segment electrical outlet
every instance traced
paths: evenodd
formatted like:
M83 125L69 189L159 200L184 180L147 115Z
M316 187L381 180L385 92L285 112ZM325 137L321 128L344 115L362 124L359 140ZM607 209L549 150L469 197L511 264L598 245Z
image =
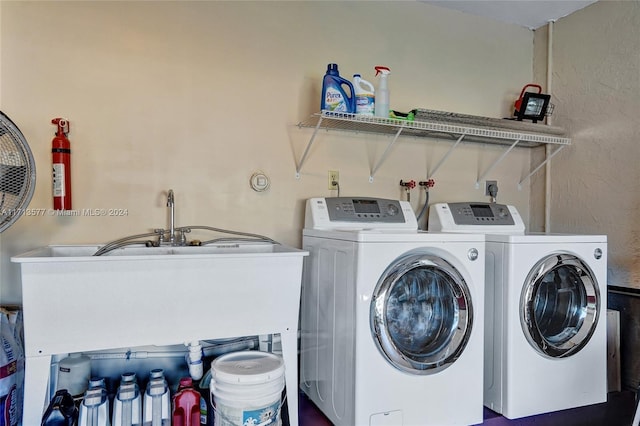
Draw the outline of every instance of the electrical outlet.
M493 186L497 189L498 188L498 184L496 180L487 180L485 183L485 195L487 196L491 196L490 187Z
M339 172L334 170L329 170L328 173L328 189L331 190L338 190L339 182Z

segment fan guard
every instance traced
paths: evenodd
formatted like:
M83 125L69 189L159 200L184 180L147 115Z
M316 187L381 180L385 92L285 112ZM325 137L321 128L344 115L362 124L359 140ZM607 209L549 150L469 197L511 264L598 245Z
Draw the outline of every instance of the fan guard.
M0 111L0 233L12 225L25 211L33 195L36 176L35 163L32 153L24 136L18 128L5 114Z

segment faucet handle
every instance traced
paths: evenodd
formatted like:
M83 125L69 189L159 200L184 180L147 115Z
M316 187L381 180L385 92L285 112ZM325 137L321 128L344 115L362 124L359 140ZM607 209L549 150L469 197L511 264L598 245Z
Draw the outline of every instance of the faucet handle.
M157 228L159 229L154 229L154 233L158 234L158 245L160 245L165 242L165 238L164 236L166 231L163 229L161 229Z
M187 244L186 233L190 233L191 231L191 229L187 227L183 228L179 228L178 230L180 233L180 239L179 243L181 246L185 246Z

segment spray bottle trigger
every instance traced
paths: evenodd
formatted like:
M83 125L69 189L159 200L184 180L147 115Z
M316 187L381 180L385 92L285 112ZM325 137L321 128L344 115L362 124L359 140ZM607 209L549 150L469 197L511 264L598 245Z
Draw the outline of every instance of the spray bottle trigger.
M381 73L383 73L383 75L386 75L390 73L390 69L388 67L382 66L376 66L373 68L377 71L376 72L375 76L377 76Z

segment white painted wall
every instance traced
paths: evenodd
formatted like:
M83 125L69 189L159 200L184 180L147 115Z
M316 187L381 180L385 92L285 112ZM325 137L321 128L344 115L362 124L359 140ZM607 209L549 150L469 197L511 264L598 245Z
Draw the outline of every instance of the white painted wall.
M609 264L608 285L640 288L640 265L638 261L640 250L640 171L638 165L640 158L640 30L640 3L636 1L600 1L559 21L554 25L553 44L553 91L556 107L553 118L554 124L564 127L572 137L572 145L557 156L552 162L551 209L551 232L608 234ZM537 45L546 32L542 31L534 38ZM532 224L540 218L532 212ZM533 194L541 193L535 188ZM536 64L540 56L536 54Z
M404 112L419 107L495 117L507 116L522 86L532 81L532 31L416 2L1 2L2 109L18 124L29 142L37 162L38 181L31 209L51 208L50 148L54 129L49 120L60 115L70 120L73 155L73 200L75 209L128 209L126 217L23 217L2 235L0 287L2 303L20 303L19 273L9 257L43 245L102 242L168 225L164 191L175 189L177 225L204 225L263 234L297 247L300 243L305 198L337 195L327 190L327 170L339 170L342 194L401 198L400 179L423 180L450 146L452 141L402 138L371 184L368 180L370 167L385 150L389 137L321 132L298 181L294 178L296 165L312 132L297 128L296 123L319 110L321 82L328 62L337 62L344 77L357 73L372 81L374 65L390 66L391 107ZM487 200L482 189L475 189L476 178L504 151L503 147L463 144L436 175L430 201ZM517 190L517 183L530 169L531 149L516 149L486 178L499 180L499 200L516 205L527 220L530 189ZM258 169L271 177L271 190L258 194L249 188L248 179ZM417 211L424 199L415 190L411 199Z

